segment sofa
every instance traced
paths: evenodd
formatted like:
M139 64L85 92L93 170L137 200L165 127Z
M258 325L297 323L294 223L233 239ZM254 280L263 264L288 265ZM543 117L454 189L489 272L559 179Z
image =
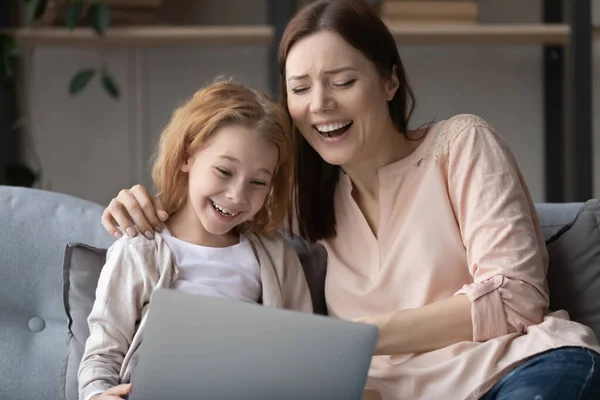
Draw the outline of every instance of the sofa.
M106 248L113 242L100 223L103 206L62 194L34 189L0 186L0 400L76 399L76 371L87 333L86 317L94 298L95 283L103 262ZM597 199L583 203L553 204L537 204L550 256L548 278L551 296L551 309L566 309L573 319L589 326L600 336L600 204ZM314 295L315 306L323 311L323 283L326 255L322 246L310 251L299 242L293 242L299 253Z

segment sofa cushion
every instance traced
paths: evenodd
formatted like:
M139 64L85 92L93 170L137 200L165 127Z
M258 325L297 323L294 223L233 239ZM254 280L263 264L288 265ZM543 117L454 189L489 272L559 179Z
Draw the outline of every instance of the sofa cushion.
M100 247L108 246L114 241L101 226L100 219L104 206L63 194L34 189L0 186L0 400L63 399L60 385L67 349L67 319L64 311L62 269L65 245L70 242L83 242Z
M569 203L536 203L536 210L539 216L545 239L549 239L565 226L571 224L584 204L579 202L573 202Z
M69 338L67 359L61 382L61 390L67 400L78 400L78 381L77 377L79 365L84 351L85 343L89 335L89 327L87 323L87 318L91 311L95 300L95 292L100 273L106 258L106 250L79 243L71 243L66 246L63 268L63 299L68 321Z
M593 329L597 337L600 337L600 202L596 200L590 200L583 205L573 221L559 230L547 240L547 246L550 262L547 276L550 293L550 308L554 310L567 309L572 320L582 323Z

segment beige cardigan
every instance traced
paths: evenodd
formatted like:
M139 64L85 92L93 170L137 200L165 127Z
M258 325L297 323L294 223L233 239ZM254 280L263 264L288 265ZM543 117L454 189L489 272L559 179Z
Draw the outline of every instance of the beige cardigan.
M85 350L79 369L79 399L86 399L92 394L129 381L131 376L132 360L140 344L151 294L155 288L168 288L178 275L179 271L175 265L172 252L158 233L152 241L140 235L133 237L125 236L114 243L108 250L106 262L99 279L94 306L88 320L90 335L86 342ZM247 235L261 267L262 305L312 313L313 309L310 295L302 267L294 248L280 236L269 238L257 235Z

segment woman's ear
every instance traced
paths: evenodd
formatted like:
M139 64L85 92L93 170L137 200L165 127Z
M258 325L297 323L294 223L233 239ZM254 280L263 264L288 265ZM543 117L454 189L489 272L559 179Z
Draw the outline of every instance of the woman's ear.
M399 80L396 73L396 67L394 64L392 71L392 73L389 79L387 80L385 90L386 88L387 101L391 101L395 95L399 87Z

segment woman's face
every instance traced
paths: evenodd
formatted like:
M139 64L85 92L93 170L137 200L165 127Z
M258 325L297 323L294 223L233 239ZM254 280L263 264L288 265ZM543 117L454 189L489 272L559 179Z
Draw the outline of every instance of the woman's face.
M320 31L299 41L290 49L286 62L286 80L288 108L296 126L310 144L327 163L342 166L374 156L382 135L390 134L389 130L393 129L387 103L393 97L398 86L398 78L382 79L375 67L361 52L351 46L338 34L330 31Z

